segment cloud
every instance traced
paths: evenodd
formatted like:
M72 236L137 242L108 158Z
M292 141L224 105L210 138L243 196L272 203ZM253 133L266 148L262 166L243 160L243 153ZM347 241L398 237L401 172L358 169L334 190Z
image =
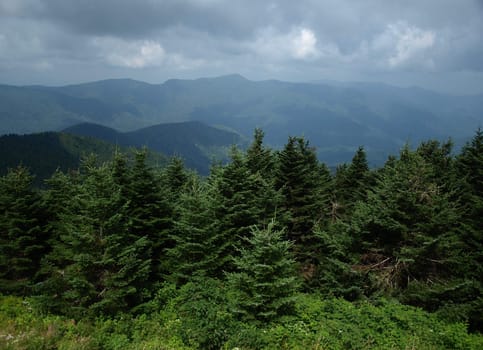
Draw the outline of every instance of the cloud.
M283 80L330 79L378 79L384 81L409 81L415 72L451 76L464 73L465 80L473 74L483 72L483 8L481 0L469 0L462 2L451 0L409 0L402 2L375 0L356 1L348 0L302 0L296 1L218 0L0 0L0 81L14 83L39 77L36 83L56 79L70 82L88 75L80 72L88 69L95 78L128 77L158 82L173 77L195 77L239 72L252 79L274 78ZM47 69L50 74L38 75Z
M259 32L255 40L247 45L249 49L259 56L278 61L297 60L309 60L317 58L320 54L317 44L317 39L314 31L309 28L303 27L292 28L289 32L283 33L278 32L273 28L269 27L264 29Z
M161 45L157 42L149 40L134 41L130 41L114 38L95 38L92 43L99 48L100 54L109 64L116 66L131 68L142 68L156 66L160 66L163 62L166 56L165 51Z
M376 37L372 44L372 48L377 52L385 51L387 56L386 62L390 68L413 66L433 67L434 63L431 58L431 49L435 46L436 38L436 32L429 30L423 30L415 26L407 24L406 22L401 21L396 23L388 24L384 32Z
M304 59L313 56L317 56L318 52L316 47L317 39L313 31L307 28L301 28L293 37L291 42L292 46L292 53L295 58Z
M116 38L104 37L92 39L92 45L97 48L99 58L111 66L133 69L143 69L164 67L168 67L173 70L188 70L198 68L205 64L205 60L188 58L181 54L177 53L168 53L159 42L151 40L124 40Z

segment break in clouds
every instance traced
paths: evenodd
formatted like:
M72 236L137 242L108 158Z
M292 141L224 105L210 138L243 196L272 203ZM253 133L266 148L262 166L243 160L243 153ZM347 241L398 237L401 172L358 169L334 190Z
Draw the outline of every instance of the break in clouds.
M403 85L417 85L459 93L483 93L483 2L474 0L381 1L315 0L290 1L156 0L123 1L119 0L89 0L79 1L57 0L0 0L0 82L14 84L60 84L120 77L128 77L153 82L160 82L173 77L189 78L238 73L255 80L274 78L284 80L371 80Z

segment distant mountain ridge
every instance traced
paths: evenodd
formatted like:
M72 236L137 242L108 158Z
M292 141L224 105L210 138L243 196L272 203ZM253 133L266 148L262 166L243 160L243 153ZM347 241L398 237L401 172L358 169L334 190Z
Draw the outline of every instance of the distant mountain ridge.
M154 151L170 156L178 156L183 158L187 167L198 170L201 174L208 174L210 165L213 160L226 160L229 148L236 144L241 145L245 142L239 135L233 132L218 129L197 121L161 124L129 132L120 132L111 128L97 124L89 123L83 123L64 129L63 132L76 135L93 137L110 143L126 147L133 147L140 148L145 146Z
M250 137L255 127L262 127L266 134L266 141L272 146L281 148L289 135L303 135L317 148L320 159L331 165L349 160L358 146L365 145L371 163L380 163L387 155L396 151L407 141L414 145L425 139L445 139L451 136L457 141L468 139L477 127L483 125L483 96L455 96L441 94L418 88L400 88L368 83L330 85L325 83L292 83L273 80L254 82L237 75L191 80L169 80L162 84L150 84L128 79L110 80L58 87L28 86L24 87L0 86L0 134L36 132L50 130L61 130L73 125L85 122L99 124L125 132L164 123L199 121L233 130L246 137Z

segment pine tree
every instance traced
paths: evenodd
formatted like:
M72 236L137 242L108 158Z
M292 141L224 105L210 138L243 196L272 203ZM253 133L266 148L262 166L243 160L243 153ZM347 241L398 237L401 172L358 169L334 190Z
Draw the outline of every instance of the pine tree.
M6 175L0 178L0 292L9 294L28 295L37 273L41 257L48 249L48 244L43 217L45 213L41 210L39 193L31 188L33 177L26 168L20 166L14 169L10 169Z
M316 228L315 232L320 242L319 247L318 266L308 266L303 272L303 276L310 285L312 291L318 290L325 295L340 297L350 300L355 300L363 295L366 282L363 274L360 273L352 268L354 256L350 249L352 242L352 238L349 233L348 224L342 220L338 220L323 228Z
M274 229L275 223L271 222L266 229L253 228L252 237L247 239L249 245L241 250L241 256L235 258L235 264L238 272L228 274L228 280L233 289L236 296L235 307L235 312L245 319L253 319L265 322L274 320L281 316L292 313L296 294L299 285L295 270L295 261L290 254L291 243L283 239L283 232Z

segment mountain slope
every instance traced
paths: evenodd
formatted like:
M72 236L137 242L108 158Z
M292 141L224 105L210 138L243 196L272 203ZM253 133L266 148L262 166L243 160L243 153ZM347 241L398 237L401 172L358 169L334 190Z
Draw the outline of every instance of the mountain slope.
M0 136L0 175L4 175L9 168L13 168L19 165L26 166L36 176L35 183L40 186L44 179L48 178L58 169L65 171L78 168L82 157L91 154L96 154L101 162L110 160L118 149L115 145L94 138L56 132L45 132L41 133L24 135L8 135ZM163 165L167 163L167 157L155 152L150 152L148 159L150 163ZM124 147L120 151L129 152Z
M183 158L187 166L197 170L203 174L207 174L212 160L222 160L226 159L228 151L231 145L238 144L243 144L243 140L238 134L231 132L211 127L202 123L193 121L194 122L187 122L163 124L156 125L129 132L122 133L110 128L95 124L85 123L66 128L64 132L77 135L94 137L115 144L128 147L147 147L153 151L160 152L169 156L177 155Z
M399 88L378 84L362 84L292 83L277 81L250 81L238 75L190 80L170 80L158 85L145 83L127 79L111 80L59 87L16 87L0 86L0 133L57 130L82 122L101 124L125 132L158 124L198 120L210 125L223 126L249 137L255 127L262 127L266 133L266 141L274 147L282 146L289 135L305 135L317 149L320 158L331 165L348 160L359 145L365 145L371 163L380 163L388 153L393 153L406 142L414 144L429 138L444 139L451 136L458 140L470 137L476 128L483 123L483 96L450 96L416 88Z

